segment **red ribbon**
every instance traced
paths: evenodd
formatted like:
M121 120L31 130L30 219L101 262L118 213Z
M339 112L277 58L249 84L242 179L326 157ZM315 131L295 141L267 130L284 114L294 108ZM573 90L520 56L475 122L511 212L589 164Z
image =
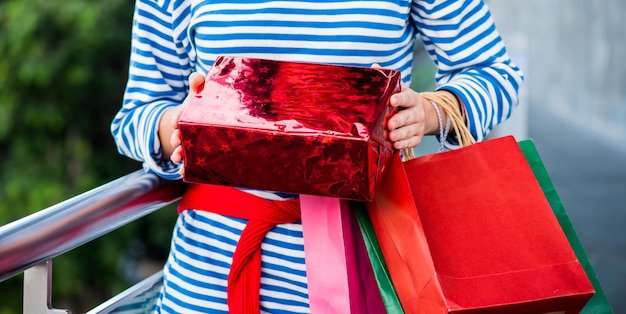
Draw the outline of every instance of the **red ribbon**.
M301 220L299 200L295 199L280 201L268 200L242 191L236 188L223 186L200 184L190 184L178 207L179 214L182 210L192 209L203 210L218 214L240 218L249 220L242 233L234 253L231 268L228 276L227 297L229 312L233 314L259 314L260 308L261 248L261 244L267 233L278 224L293 223Z

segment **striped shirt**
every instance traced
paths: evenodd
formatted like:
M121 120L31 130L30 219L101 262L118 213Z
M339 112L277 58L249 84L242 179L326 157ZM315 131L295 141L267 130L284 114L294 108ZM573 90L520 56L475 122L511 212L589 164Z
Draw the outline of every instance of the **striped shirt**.
M511 62L485 3L480 0L250 0L137 0L134 18L129 74L122 107L112 122L111 130L120 152L124 155L143 162L145 168L169 179L180 179L180 165L161 160L161 149L157 133L158 122L164 109L182 104L189 90L188 76L193 72L206 73L218 55L225 55L370 67L373 63L401 71L404 82L410 83L415 40L420 39L437 68L435 79L438 88L454 92L465 105L469 129L477 141L482 140L494 126L508 118L518 101L518 89L522 79L520 70ZM229 262L245 221L194 210L181 213L174 231L170 257L164 270L165 282L158 308L166 312L226 312L225 285ZM264 312L305 313L308 307L301 224L278 225L263 243L261 307ZM248 191L263 197L281 199L279 195L261 191ZM454 143L446 142L447 147L454 147Z

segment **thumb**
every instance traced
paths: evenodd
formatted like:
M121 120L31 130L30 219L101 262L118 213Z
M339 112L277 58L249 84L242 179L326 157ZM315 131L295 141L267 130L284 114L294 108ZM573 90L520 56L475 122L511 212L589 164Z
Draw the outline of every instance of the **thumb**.
M189 77L190 93L193 94L197 93L197 92L201 91L202 87L203 87L205 78L204 75L200 74L201 73L193 72L195 73L191 73Z

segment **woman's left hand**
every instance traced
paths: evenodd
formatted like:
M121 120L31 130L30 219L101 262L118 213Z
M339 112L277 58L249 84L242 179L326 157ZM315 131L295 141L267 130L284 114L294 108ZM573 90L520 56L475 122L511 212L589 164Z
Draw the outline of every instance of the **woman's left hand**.
M390 105L400 110L389 119L387 126L389 133L389 138L393 143L395 149L413 148L419 145L425 135L430 134L438 129L438 122L436 117L433 125L431 116L434 110L427 100L422 97L419 93L409 88L406 84L402 83L401 91L391 96Z

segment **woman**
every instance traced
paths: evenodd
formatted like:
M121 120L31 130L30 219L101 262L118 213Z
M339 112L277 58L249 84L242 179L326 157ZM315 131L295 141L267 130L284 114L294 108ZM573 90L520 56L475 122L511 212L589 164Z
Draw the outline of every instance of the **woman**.
M391 98L391 105L403 108L388 121L389 137L396 149L417 147L425 135L443 135L438 138L449 148L456 147L456 137L444 135L448 119L442 106L452 106L461 112L474 139L480 141L498 124L507 119L517 104L518 88L522 80L521 72L510 60L485 3L480 0L404 0L272 1L233 1L137 0L134 19L128 83L122 108L112 122L111 130L121 154L143 162L146 169L172 181L181 178L181 151L176 122L186 98L202 86L205 75L218 55L224 55L357 66L379 66L401 71L405 87ZM248 303L231 294L227 302L227 285L234 252L247 219L211 212L211 199L206 199L208 209L183 208L174 230L170 255L164 270L164 284L155 312L174 313L227 313L247 310L234 309L238 303ZM308 313L308 300L301 223L281 223L268 232L262 245L260 293L260 303L251 312ZM422 40L429 55L437 67L435 95L444 96L448 103L431 102L409 88L415 40ZM275 202L292 202L298 196L253 190L240 190L248 196Z

